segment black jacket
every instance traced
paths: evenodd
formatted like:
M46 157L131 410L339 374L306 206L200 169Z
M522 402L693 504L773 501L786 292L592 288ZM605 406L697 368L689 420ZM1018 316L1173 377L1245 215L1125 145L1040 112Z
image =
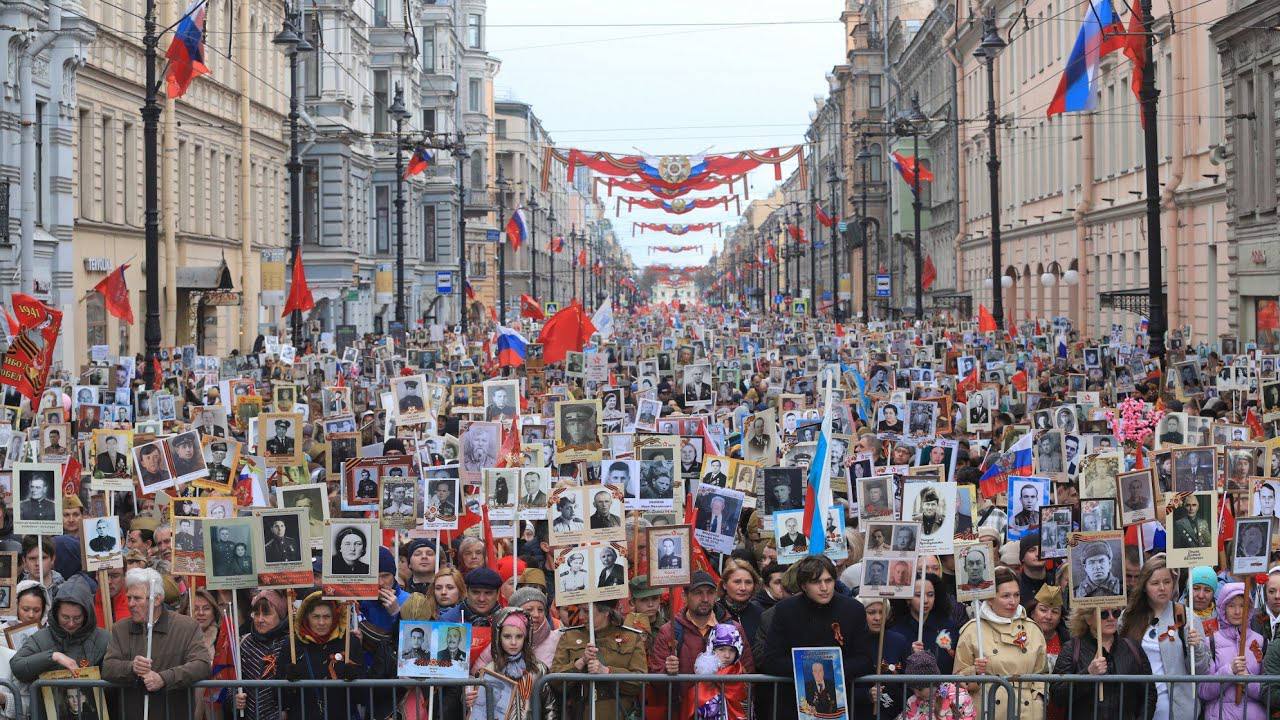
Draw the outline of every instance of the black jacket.
M1049 700L1051 705L1061 709L1064 717L1084 713L1100 718L1151 719L1158 701L1155 683L1101 683L1103 694L1099 701L1099 683L1087 682L1050 682L1049 687ZM1108 675L1152 675L1152 669L1145 652L1133 641L1116 635L1111 651L1102 653L1108 661ZM1054 675L1082 675L1088 673L1088 666L1095 656L1097 645L1092 635L1066 641L1059 652L1053 671Z
M792 678L792 648L838 646L842 648L847 702L851 717L870 717L873 711L866 687L855 687L858 679L872 672L876 649L871 639L863 606L856 600L837 592L827 605L818 605L802 594L778 602L772 609L772 619L764 633L763 653L759 665L764 673ZM794 703L777 702L776 720L791 720L797 717Z

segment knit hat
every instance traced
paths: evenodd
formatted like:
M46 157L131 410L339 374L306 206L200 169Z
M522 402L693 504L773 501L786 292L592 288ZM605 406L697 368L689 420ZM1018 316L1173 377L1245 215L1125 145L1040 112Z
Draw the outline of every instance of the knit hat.
M266 601L280 619L284 620L288 617L287 603L284 597L279 592L272 590L262 590L253 596L250 606L251 608L256 605L261 601Z
M1018 567L1021 563L1021 556L1019 552L1020 544L1012 542L1006 542L1000 549L1000 563L1010 567Z
M379 574L385 573L394 575L397 571L397 566L396 559L388 548L380 546L378 554L378 570Z
M508 607L514 607L518 608L529 602L536 601L542 603L544 607L547 605L547 598L546 594L536 587L530 586L522 586L513 592L510 597L508 603Z
M1038 604L1048 607L1061 609L1063 607L1062 590L1060 586L1045 583L1035 595L1035 599Z
M498 590L504 582L497 572L487 567L481 567L472 570L465 575L464 579L468 589L472 588Z
M941 673L937 661L933 655L926 651L912 653L904 662L903 670L903 674L909 676L913 675L917 676L924 675L937 675Z
M1019 540L1019 565L1028 551L1033 548L1039 548L1040 544L1040 533L1037 531L1026 534Z
M512 556L508 555L498 559L496 562L496 569L499 576L504 582L510 579L513 574L511 569L512 565ZM525 570L526 565L523 561L516 558L515 563L517 574Z
M415 538L408 543L404 552L406 558L411 558L416 550L422 547L429 547L434 551L436 546L434 540L423 538Z
M1193 588L1196 585L1204 585L1209 587L1213 592L1217 592L1219 585L1219 581L1213 569L1207 566L1198 566L1193 568L1190 573L1190 583Z

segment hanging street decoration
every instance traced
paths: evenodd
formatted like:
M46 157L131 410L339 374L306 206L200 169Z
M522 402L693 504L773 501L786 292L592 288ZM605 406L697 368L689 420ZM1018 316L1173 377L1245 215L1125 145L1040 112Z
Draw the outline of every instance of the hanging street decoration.
M696 251L700 252L703 248L699 245L692 245L674 246L662 245L660 246L653 246L648 249L651 256L654 252L681 253L691 251Z
M564 150L549 146L545 150L542 179L544 189L548 188L552 160L567 166L567 182L573 182L577 167L586 167L601 175L626 178L633 176L655 186L670 190L679 190L713 176L729 176L740 175L767 164L774 166L775 181L783 180L782 163L795 158L798 164L798 179L803 186L807 181L803 144L785 150L774 148L759 151L749 150L728 154L673 155L658 156L644 155L615 155L605 152L572 149Z
M620 216L621 208L624 202L630 212L637 206L648 209L661 209L672 214L685 214L693 210L723 206L724 210L728 212L730 202L734 203L737 209L737 214L741 214L740 198L736 195L725 195L725 196L690 199L675 199L667 201L654 198L630 197L618 197L617 202L616 216Z
M640 180L594 177L593 198L599 200L599 189L602 185L606 188L608 197L612 197L614 189L636 192L648 192L659 198L669 200L681 197L693 191L713 190L726 185L729 192L735 192L735 184L741 183L743 197L749 199L748 185L744 174L724 177L712 176L695 183L688 183L678 190L671 190Z
M638 230L642 232L648 231L657 232L663 232L678 236L693 232L709 230L722 235L722 222L707 222L691 224L643 223L633 223L633 238Z

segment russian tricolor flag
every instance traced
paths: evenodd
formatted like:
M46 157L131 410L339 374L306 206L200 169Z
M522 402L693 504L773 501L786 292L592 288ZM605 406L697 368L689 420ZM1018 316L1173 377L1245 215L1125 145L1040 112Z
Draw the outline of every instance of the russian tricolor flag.
M1016 441L1008 453L1004 454L984 472L979 481L979 488L984 498L989 499L1008 489L1008 477L1013 476L1030 476L1033 468L1033 440L1031 432L1026 432Z
M432 155L428 149L422 146L418 146L415 150L409 162L404 171L403 178L407 179L426 170L429 166L432 159Z
M803 526L808 539L808 554L813 555L822 555L827 547L824 522L833 504L832 486L828 474L830 448L829 441L832 432L831 421L831 405L832 401L831 388L827 387L825 395L823 417L821 429L815 454L809 469L803 516Z
M1109 0L1089 0L1082 23L1054 96L1048 107L1047 113L1049 117L1066 112L1075 112L1091 110L1095 108L1094 82L1102 57L1124 46L1124 27L1116 16Z
M181 97L187 90L196 77L210 72L204 62L204 42L207 7L206 0L194 0L188 7L177 26L171 43L166 53L169 64L166 74L167 86L167 97L175 99Z
M497 359L500 367L516 367L524 364L527 356L527 340L516 331L500 325L497 329L498 334L497 341Z
M512 249L518 251L521 245L527 238L527 228L524 217L523 210L516 210L508 221L505 228L507 236L510 241Z

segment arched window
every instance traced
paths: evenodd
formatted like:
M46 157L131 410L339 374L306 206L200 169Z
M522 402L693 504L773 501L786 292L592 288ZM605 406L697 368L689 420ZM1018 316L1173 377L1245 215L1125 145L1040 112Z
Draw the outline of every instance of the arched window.
M868 150L871 156L869 168L869 173L870 181L875 182L881 182L883 179L882 174L883 170L881 161L882 149L880 144L874 143L869 146Z
M484 169L483 157L480 150L473 150L470 161L470 172L471 176L470 181L472 187L478 190L484 189L486 185Z

